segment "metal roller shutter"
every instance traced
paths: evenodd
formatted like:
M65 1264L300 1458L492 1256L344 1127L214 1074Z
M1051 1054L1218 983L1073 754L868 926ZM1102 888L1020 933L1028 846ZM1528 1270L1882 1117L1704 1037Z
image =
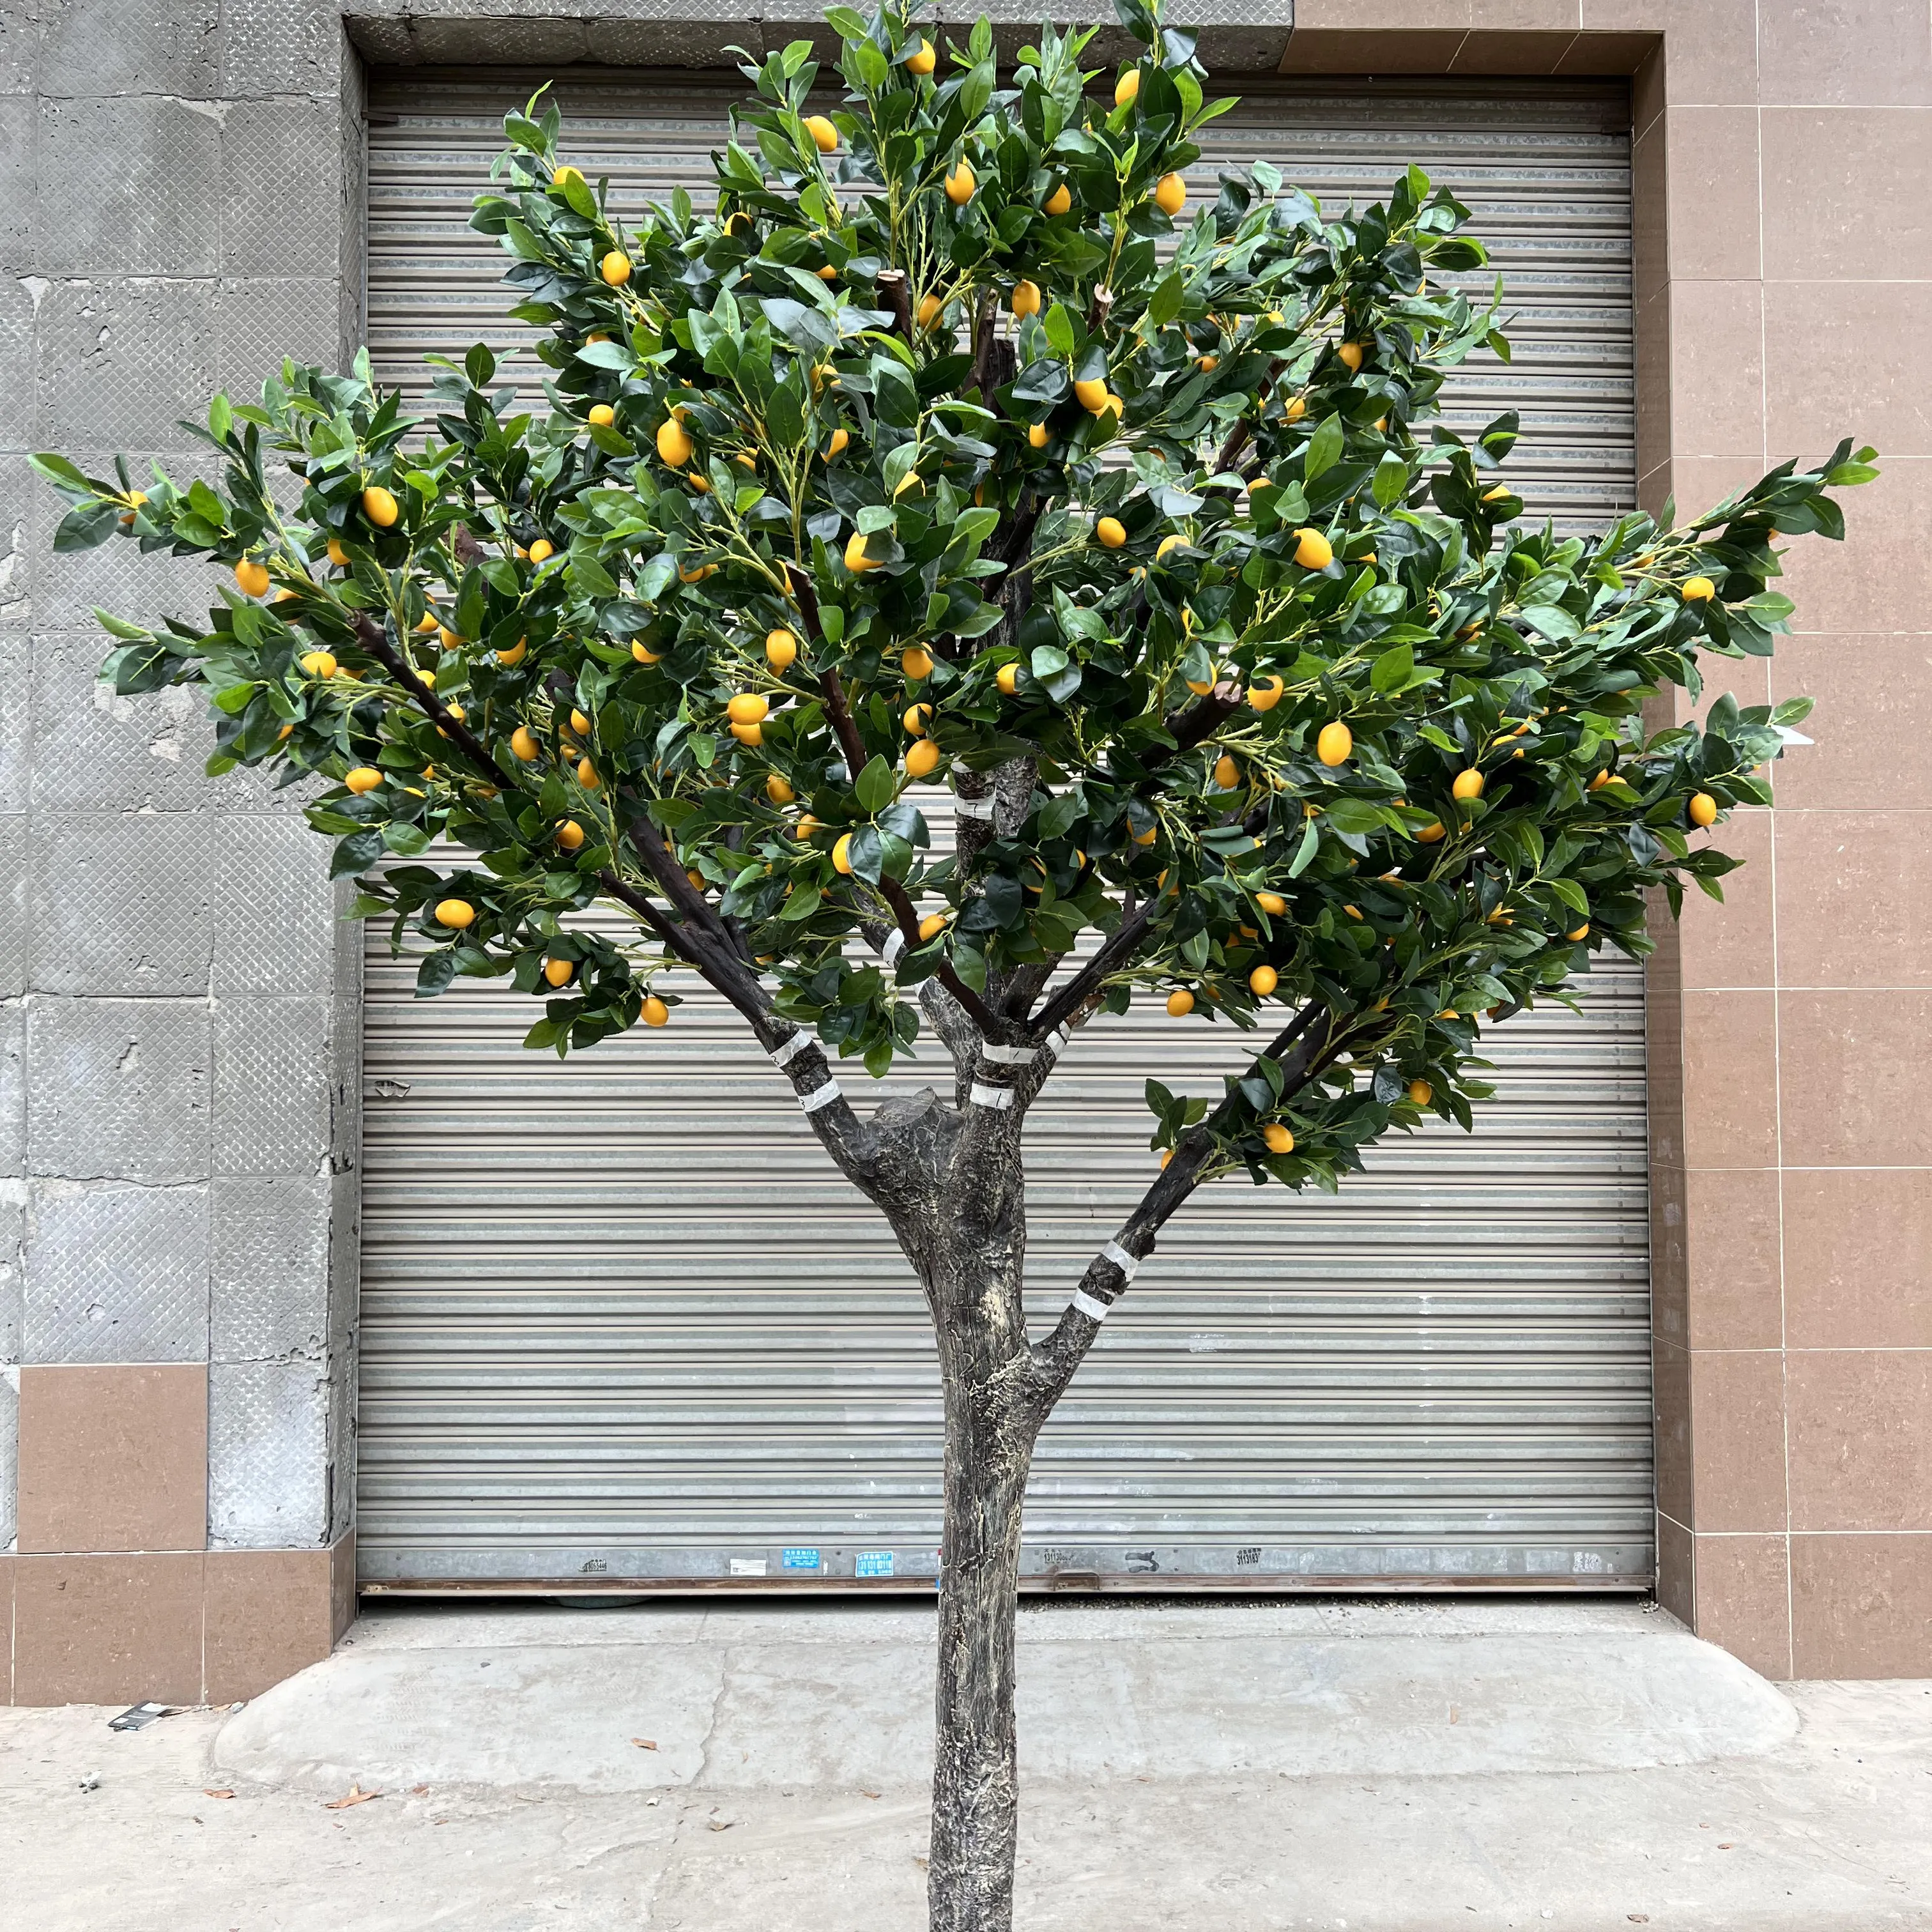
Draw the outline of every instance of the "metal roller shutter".
M940 1406L922 1300L881 1223L836 1174L740 1024L700 989L670 1025L557 1062L520 1051L531 1003L483 985L421 1004L372 927L368 980L358 1554L365 1588L929 1580L936 1568ZM1221 1183L1184 1211L1043 1436L1029 1500L1028 1578L1107 1586L1642 1586L1653 1571L1642 982L1628 964L1599 972L1578 1016L1552 1007L1497 1030L1498 1095L1471 1138L1439 1126L1384 1146L1336 1200ZM1622 90L1491 83L1405 88L1335 83L1266 90L1220 124L1203 169L1262 152L1329 202L1377 194L1412 159L1470 203L1508 284L1518 355L1460 379L1450 420L1472 425L1517 406L1530 512L1595 518L1633 501L1628 115ZM524 76L380 82L371 94L369 335L386 378L419 386L424 355L520 338L500 316L499 256L463 224ZM1171 1022L1154 1006L1076 1040L1028 1125L1031 1300L1042 1324L1152 1175L1142 1081L1211 1091L1240 1048L1226 1030ZM562 87L573 158L632 206L681 182L698 197L734 86L608 74ZM946 1083L935 1060L880 1090Z

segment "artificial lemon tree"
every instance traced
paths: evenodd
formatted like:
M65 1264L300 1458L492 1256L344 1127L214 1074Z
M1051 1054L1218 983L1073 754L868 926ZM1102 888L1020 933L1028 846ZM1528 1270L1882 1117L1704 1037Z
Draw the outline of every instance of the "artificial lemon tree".
M1213 116L1189 37L1120 0L1144 52L1111 79L1082 70L1085 34L1047 31L1003 82L986 21L945 50L896 3L868 18L835 8L843 97L821 109L806 43L745 69L756 91L716 160L714 214L677 195L630 228L569 160L556 113L514 115L473 225L503 240L518 316L542 328L541 387L510 384L484 347L440 370L425 421L370 380L286 364L255 404L212 404L220 482L92 480L58 457L37 460L73 505L56 540L204 555L232 572L208 622L106 623L119 690L201 684L219 721L213 769L265 765L304 785L309 820L420 961L420 991L506 976L541 1004L528 1042L565 1054L633 1027L676 1024L671 974L694 971L742 1015L836 1166L886 1216L928 1299L945 1392L946 1455L931 1918L945 1932L1009 1925L1016 1823L1013 1624L1022 1501L1035 1438L1164 1226L1208 1183L1333 1187L1378 1138L1437 1115L1471 1125L1486 1024L1567 990L1604 949L1643 955L1646 899L1717 885L1733 862L1696 835L1769 790L1759 772L1805 708L1712 704L1700 723L1646 729L1646 700L1700 687L1700 658L1768 655L1792 608L1773 588L1780 535L1842 531L1828 490L1869 476L1868 451L1771 476L1682 524L1631 514L1588 539L1525 526L1506 472L1514 418L1465 442L1431 418L1445 374L1472 353L1506 354L1496 313L1447 280L1484 262L1454 198L1412 170L1375 206L1326 213L1259 160L1189 214L1184 174ZM1023 1126L1072 1029L1102 1024L1138 996L1228 1038L1223 1091L1147 1090L1161 1170L1042 1334L1026 1324ZM846 1059L876 1076L917 1047L951 1067L945 1092L862 1112L835 1070ZM929 838L930 788L950 792L959 831L943 856ZM624 915L622 938L575 920L592 903Z

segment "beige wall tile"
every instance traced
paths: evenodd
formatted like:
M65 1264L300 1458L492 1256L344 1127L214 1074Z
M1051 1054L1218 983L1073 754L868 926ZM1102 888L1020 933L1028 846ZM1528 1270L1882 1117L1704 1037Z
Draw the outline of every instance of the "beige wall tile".
M1792 1677L1786 1544L1783 1535L1710 1536L1700 1534L1696 1538L1696 1634L1728 1651L1768 1678L1781 1681Z
M1932 22L1924 5L1899 5L1897 0L1780 0L1759 8L1758 52L1760 98L1766 104L1932 105Z
M1763 219L1768 279L1922 280L1932 274L1932 212L1922 186L1932 168L1932 116L1910 109L1780 108L1762 110Z
M1294 10L1295 32L1312 30L1412 33L1451 28L1466 30L1471 23L1472 0L1298 0Z
M1668 263L1672 283L1755 280L1761 274L1758 116L1751 106L1678 105L1673 100L1661 124L1670 182L1678 190L1669 196Z
M202 1555L198 1552L118 1556L22 1556L15 1564L15 1699L20 1704L124 1703L150 1700L191 1705L202 1700Z
M1729 495L1758 481L1766 467L1760 458L1747 454L1708 456L1673 452L1670 465L1672 487L1675 490L1680 520L1714 507ZM1766 677L1762 660L1738 661L1706 657L1702 665L1713 693L1728 688L1738 694L1741 702L1760 702L1768 682L1754 682Z
M1932 994L1923 992L1800 991L1779 994L1784 1160L1796 1166L1932 1167L1932 1113L1918 1106L1904 1105L1894 1070L1932 1066Z
M1684 986L1694 989L1774 986L1772 814L1754 808L1737 811L1726 824L1693 841L1695 848L1714 847L1743 863L1719 882L1725 896L1723 903L1713 901L1694 886L1687 889L1681 926L1681 969Z
M1787 1342L1794 1348L1932 1348L1932 1173L1923 1169L1787 1170L1783 1176L1783 1248Z
M206 1544L207 1374L202 1365L25 1366L20 1372L18 1545L22 1552L200 1550Z
M1764 296L1767 439L1774 452L1809 462L1824 456L1845 436L1879 447L1886 458L1932 456L1932 406L1916 356L1900 352L1904 346L1932 340L1932 281L1778 280L1766 285ZM1854 490L1845 499L1849 514L1864 499Z
M1932 1350L1832 1350L1792 1352L1788 1358L1792 1528L1796 1529L1932 1532Z
M1685 1300L1688 1346L1693 1349L1775 1350L1784 1340L1780 1259L1780 1176L1773 1170L1696 1171L1684 1176Z
M1527 32L1551 38L1572 36L1582 26L1582 0L1472 0L1469 19L1474 29Z
M1690 1360L1694 1492L1691 1526L1700 1536L1712 1532L1784 1532L1787 1524L1784 1437L1784 1357L1778 1351L1692 1352Z
M1672 443L1671 340L1671 292L1666 286L1640 305L1634 317L1635 429L1638 468L1640 476L1668 462ZM1666 490L1660 490L1654 498L1640 493L1640 504L1654 515Z
M1587 31L1661 32L1666 35L1666 83L1672 104L1745 104L1756 99L1755 0L1583 0L1583 25Z
M1932 809L1932 760L1917 753L1918 734L1932 712L1932 632L1890 635L1799 634L1779 640L1771 673L1772 694L1778 700L1809 694L1817 706L1803 730L1815 743L1791 751L1773 767L1780 812L1810 808L1898 811Z
M1932 459L1882 459L1882 473L1874 482L1846 491L1841 500L1846 523L1846 541L1796 538L1785 560L1784 590L1798 604L1793 626L1804 633L1924 633L1932 604L1932 546L1924 540L1932 525Z
M1774 995L1766 992L1687 992L1683 997L1684 1038L1683 1051L1684 1164L1688 1168L1765 1168L1776 1165L1778 1107Z
M206 1696L217 1703L248 1699L329 1654L334 1637L331 1552L317 1550L210 1552L206 1561L205 1643Z
M1805 1678L1916 1678L1932 1676L1932 1535L1796 1535L1791 1540L1795 1676Z
M1778 972L1784 987L1932 986L1932 818L1908 813L1785 811L1776 814Z
M1670 278L1670 121L1654 122L1637 136L1632 145L1632 236L1634 293L1641 314L1668 287ZM1668 340L1662 344L1667 370Z
M1648 1201L1651 1242L1652 1324L1654 1337L1678 1349L1689 1347L1688 1178L1682 1168L1653 1163L1648 1171Z
M1715 281L1689 279L1675 275L1670 292L1670 404L1672 460L1684 457L1738 457L1763 469L1763 420L1760 288L1755 280Z

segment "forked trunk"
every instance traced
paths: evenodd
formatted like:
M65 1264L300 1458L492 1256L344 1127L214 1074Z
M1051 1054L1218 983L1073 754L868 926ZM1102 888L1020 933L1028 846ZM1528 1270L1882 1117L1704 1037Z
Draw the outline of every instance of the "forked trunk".
M1018 1802L1014 1703L1016 1616L1022 1516L1034 1432L988 1384L946 1376L944 1522L938 1615L936 1744L928 1889L931 1932L1009 1932L1012 1921Z

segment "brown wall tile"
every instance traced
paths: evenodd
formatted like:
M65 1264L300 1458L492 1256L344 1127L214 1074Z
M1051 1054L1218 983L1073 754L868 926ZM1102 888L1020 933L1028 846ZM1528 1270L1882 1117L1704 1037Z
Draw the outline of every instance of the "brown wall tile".
M1879 812L1785 811L1777 814L1778 964L1780 983L1785 987L1932 987L1932 815Z
M1932 1065L1932 993L1916 991L1799 991L1779 994L1784 1160L1804 1166L1932 1166L1932 1114L1921 1107L1904 1104L1895 1071Z
M1759 8L1758 46L1760 98L1767 104L1805 104L1871 105L1932 104L1932 29L1925 8L1898 5L1896 0L1778 0L1778 4Z
M13 1702L14 1570L17 1558L9 1554L0 1554L0 1706L10 1705Z
M1446 72L1464 35L1460 27L1439 32L1382 32L1309 28L1298 25L1292 33L1279 69L1282 73L1364 74L1439 74Z
M1545 38L1568 38L1581 27L1581 0L1472 0L1469 14L1470 26L1477 31L1510 31L1533 34Z
M1772 816L1768 812L1753 808L1738 811L1726 824L1692 840L1695 846L1713 846L1742 862L1739 868L1722 878L1723 902L1713 902L1694 887L1687 891L1680 925L1682 983L1690 990L1772 987L1776 983L1773 916Z
M1780 1352L1694 1352L1690 1360L1694 1492L1691 1526L1696 1532L1784 1532L1787 1522L1785 1467L1784 1358Z
M1637 136L1632 146L1632 236L1634 292L1641 317L1653 300L1666 290L1670 281L1670 122L1657 122ZM1659 344L1667 366L1668 340ZM1645 466L1640 445L1640 467ZM1658 454L1667 453L1667 444Z
M1680 1168L1654 1164L1649 1169L1649 1218L1651 1236L1652 1322L1654 1336L1680 1350L1688 1347L1687 1176Z
M356 1534L352 1528L331 1546L332 1642L339 1641L355 1620L357 1611Z
M1775 994L1757 991L1686 992L1682 997L1684 1031L1683 1062L1685 1164L1688 1168L1748 1168L1774 1166L1778 1157L1778 1073L1775 1052Z
M1787 1342L1793 1348L1932 1348L1932 1173L1919 1169L1788 1170L1783 1177L1784 1276Z
M1785 591L1798 605L1793 622L1802 632L1876 633L1924 629L1932 603L1932 547L1924 542L1924 532L1932 526L1932 459L1893 458L1882 461L1880 477L1847 493L1844 502L1848 538L1844 543L1814 541L1794 542L1786 562Z
M1823 808L1893 811L1932 809L1932 759L1905 754L1932 711L1932 633L1892 634L1798 634L1780 640L1772 668L1773 694L1778 700L1804 694L1815 698L1817 709L1802 729L1815 743L1791 750L1772 769L1780 810Z
M1932 284L1920 281L1835 281L1796 280L1771 281L1764 291L1766 410L1769 442L1781 454L1821 457L1846 435L1878 446L1887 458L1932 456L1932 402L1918 379L1915 358L1898 353L1900 345L1932 339ZM1855 491L1847 501L1848 512L1862 500Z
M1786 1544L1784 1535L1700 1535L1696 1538L1696 1634L1737 1657L1766 1677L1782 1681L1792 1676Z
M1932 1535L1797 1535L1791 1540L1795 1675L1804 1678L1932 1677Z
M1896 108L1779 107L1761 110L1764 231L1771 252L1765 266L1767 279L1922 280L1932 274L1932 214L1921 186L1932 170L1932 116Z
M207 1701L219 1703L250 1698L328 1654L333 1643L333 1580L330 1550L211 1551L206 1570L205 1678Z
M1456 74L1499 76L1540 76L1554 74L1576 36L1573 31L1558 33L1478 29L1465 36L1454 58L1450 70Z
M1660 1512L1688 1526L1693 1520L1694 1490L1690 1358L1687 1351L1653 1340L1653 1400L1656 1500Z
M22 1552L68 1551L200 1550L206 1544L207 1373L202 1364L26 1366L20 1371L18 1546Z
M1626 74L1636 77L1642 74L1662 45L1658 36L1647 33L1616 34L1581 32L1572 39L1554 71L1564 77L1600 77ZM1640 130L1647 126L1654 115L1640 112L1633 124ZM1634 88L1640 110L1646 104L1644 94Z
M16 1559L14 1697L20 1704L123 1703L150 1700L191 1705L202 1695L202 1554L177 1553L131 1556L22 1556Z
M1638 468L1640 475L1668 457L1671 442L1670 333L1670 295L1666 286L1639 304L1635 316L1635 432ZM1655 513L1658 504L1641 498L1642 506Z
M1657 1598L1664 1607L1690 1628L1695 1628L1694 1539L1687 1528L1660 1514L1657 1522L1658 1560Z
M1772 1169L1695 1171L1684 1177L1686 1246L1684 1291L1688 1346L1694 1349L1774 1350L1784 1346L1784 1322L1780 1268L1779 1206L1780 1177Z
M1582 20L1586 31L1660 32L1666 35L1665 58L1669 93L1673 104L1748 104L1756 99L1755 0L1583 0Z
M1788 1388L1792 1527L1810 1531L1932 1531L1932 1350L1793 1352L1789 1357Z

